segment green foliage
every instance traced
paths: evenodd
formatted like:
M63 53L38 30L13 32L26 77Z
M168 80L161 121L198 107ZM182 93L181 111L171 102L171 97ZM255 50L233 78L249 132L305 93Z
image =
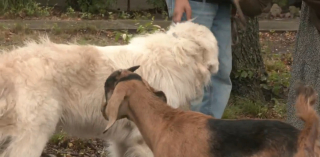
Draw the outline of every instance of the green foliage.
M277 117L284 118L287 112L286 111L286 104L280 100L273 98L272 100L274 101L274 105L272 109L273 109L275 114L276 114Z
M231 102L226 109L222 118L225 119L235 119L243 117L248 117L263 118L267 118L268 108L267 106L262 104L259 102L254 102L248 99L239 97L234 97L232 98L231 99L232 102Z
M70 16L74 16L75 14L75 10L71 7L69 6L68 8L67 6L66 15Z
M22 33L22 34L26 33L27 34L31 32L31 30L26 26L28 25L24 25L20 23L16 23L15 25L14 23L14 27L10 30L14 33Z
M64 140L66 135L64 132L61 131L57 133L52 136L49 142L56 144L58 144Z
M286 113L286 108L285 104L282 100L274 99L273 97L272 102L269 102L269 104L263 104L260 102L254 102L246 98L231 96L229 104L225 110L222 118L224 119L255 118L270 118L275 119L273 118L282 119L285 117ZM268 106L272 106L273 107L268 107Z
M81 12L81 18L84 19L92 19L92 14L87 12L83 12L82 14Z
M165 0L147 0L147 4L148 3L152 5L156 8L158 8L162 10L164 10L166 6L166 4Z
M244 79L252 79L254 76L254 71L252 70L245 69L247 70L237 70L237 72L235 74L235 78L238 78L239 80Z
M1 15L14 16L21 16L19 17L28 16L49 16L52 10L52 7L44 7L40 6L40 3L38 3L34 0L4 0L0 1L0 13Z
M277 4L281 7L285 7L288 3L288 0L273 0L272 2Z
M54 23L51 29L51 32L52 30L53 34L58 35L62 33L62 31L60 27L55 23Z
M293 15L295 17L296 17L300 16L300 12L299 14L300 9L295 7L296 6L289 6L289 10L292 16Z
M154 20L154 17L152 17L151 21L144 24L136 23L137 26L138 24L137 33L138 35L142 35L148 33L153 33L157 31L163 31L163 30L160 26L156 25L153 24ZM115 39L117 42L120 38L126 43L127 43L131 40L130 39L135 35L128 33L128 30L123 30L125 31L116 31L115 34Z
M128 43L133 36L133 34L128 33L128 30L123 30L125 31L116 31L115 34L116 32L115 37L115 41L119 41L120 37L125 43Z
M288 65L287 64L292 62L292 58L291 54L274 54L266 53L268 54L264 54L264 58L265 66L267 72L269 76L268 77L264 77L263 76L262 81L267 83L261 84L261 87L265 89L270 90L276 95L280 96L285 94L285 92L289 86L290 74L290 70Z
M67 5L80 11L86 13L95 14L99 13L100 14L105 14L108 8L117 2L116 0L66 0Z

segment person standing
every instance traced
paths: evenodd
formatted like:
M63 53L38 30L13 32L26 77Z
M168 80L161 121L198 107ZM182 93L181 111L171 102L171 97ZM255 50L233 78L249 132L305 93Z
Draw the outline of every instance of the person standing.
M231 4L222 4L212 3L207 0L205 4L202 0L166 0L168 8L169 16L173 16L173 22L180 22L185 20L189 20L194 17L197 17L193 22L203 25L207 27L212 31L216 38L218 42L219 52L219 70L217 74L211 76L212 85L204 89L205 90L203 100L201 104L191 104L191 109L209 115L213 116L216 118L221 118L228 102L232 86L230 75L232 68L232 59L231 46L232 42L231 33Z
M221 118L227 105L230 95L232 87L230 76L232 68L232 51L231 44L232 46L231 25L231 3L226 0L223 0L224 3L217 3L219 0L171 0L166 0L169 16L173 18L173 22L180 22L185 20L189 20L196 17L193 22L203 25L210 29L215 36L218 42L219 54L219 69L217 74L211 76L211 85L204 89L204 96L200 104L191 103L191 109L217 118ZM240 0L240 5L244 14L251 17L254 16L259 15L270 0Z

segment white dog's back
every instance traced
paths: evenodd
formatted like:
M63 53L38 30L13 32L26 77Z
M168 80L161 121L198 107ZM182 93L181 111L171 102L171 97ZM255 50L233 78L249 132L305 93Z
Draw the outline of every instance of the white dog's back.
M105 102L103 86L105 80L111 72L117 69L126 68L136 65L142 65L137 72L154 87L166 93L169 106L178 107L197 97L201 96L203 87L209 83L211 74L217 71L218 65L218 50L216 41L208 28L192 23L187 23L170 28L168 32L155 34L134 38L129 45L100 47L92 45L82 46L74 44L54 44L46 38L41 38L39 43L32 41L21 47L0 55L0 157L29 157L40 156L42 150L49 138L53 134L59 122L69 134L85 138L102 138L113 141L111 148L116 147L118 153L112 153L121 156L124 152L128 156L133 155L150 156L150 150L140 151L147 146L141 143L142 138L135 125L125 120L119 122L105 135L101 135L106 123L100 112L100 106ZM181 28L189 31L184 33ZM175 32L176 36L171 33Z

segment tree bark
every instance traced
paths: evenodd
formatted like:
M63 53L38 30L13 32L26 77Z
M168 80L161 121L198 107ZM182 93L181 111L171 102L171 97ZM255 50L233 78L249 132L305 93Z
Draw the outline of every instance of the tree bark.
M297 97L296 92L296 86L299 82L312 87L320 94L320 57L319 53L320 49L320 34L314 24L311 20L312 16L311 8L303 0L301 11L300 24L299 29L296 36L296 40L295 49L292 55L293 57L293 61L291 69L291 78L288 96L287 107L287 122L292 125L300 129L304 128L304 122L296 116L295 102ZM313 106L319 114L320 108L319 109L320 99L318 99L317 103Z
M233 66L232 64L233 69L231 75L233 86L232 91L233 95L238 96L249 98L251 100L256 101L258 100L264 103L265 99L262 89L260 85L262 81L266 76L265 68L261 54L259 39L259 24L257 18L248 18L248 22L246 28L242 31L238 26L237 30L238 43L235 43L232 48Z

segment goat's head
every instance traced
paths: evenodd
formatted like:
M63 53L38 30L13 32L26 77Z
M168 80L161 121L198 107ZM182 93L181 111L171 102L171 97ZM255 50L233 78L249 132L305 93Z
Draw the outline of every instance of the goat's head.
M121 69L113 72L107 79L105 83L105 93L106 103L101 106L101 111L105 119L109 121L104 133L114 124L116 120L126 117L126 113L128 102L127 100L134 91L135 93L135 86L138 82L142 83L147 90L153 92L155 96L156 96L165 102L167 102L166 96L163 91L156 90L147 83L142 77L133 72L141 66L134 66L127 69Z

